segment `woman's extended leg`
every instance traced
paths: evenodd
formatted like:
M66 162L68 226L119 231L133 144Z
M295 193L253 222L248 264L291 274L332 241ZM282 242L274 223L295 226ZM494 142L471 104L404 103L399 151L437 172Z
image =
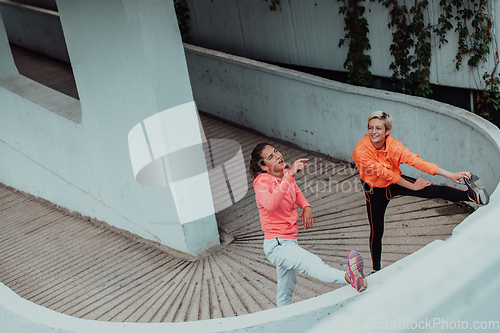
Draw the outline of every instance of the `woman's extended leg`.
M366 205L367 209L367 213L370 225L370 236L369 243L372 260L373 270L377 271L381 269L382 238L384 231L385 212L390 199L387 196L386 188L374 188L365 192Z
M296 239L270 239L264 241L264 250L267 257L277 268L278 280L277 307L292 303L292 295L297 280L296 277L297 272L301 272L327 283L348 284L345 280L345 272L331 267L324 263L323 260L316 255L300 247Z
M411 190L396 184L393 184L389 186L392 196L401 195L412 196L426 198L439 198L455 202L464 201L470 201L468 191L465 191L445 185L436 185L434 184L426 187L421 190L417 191L413 191ZM402 176L403 178L411 182L415 182L417 179L403 175Z

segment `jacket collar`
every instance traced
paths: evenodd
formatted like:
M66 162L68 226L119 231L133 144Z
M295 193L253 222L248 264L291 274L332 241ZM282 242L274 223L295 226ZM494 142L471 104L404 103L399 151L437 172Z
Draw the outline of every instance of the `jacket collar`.
M379 151L383 151L383 149L379 150L374 147L369 137L368 133L366 133L365 136L366 141L368 146L371 151L375 152ZM389 134L386 138L386 143L385 141L386 146L385 150L388 150L388 147L391 146L394 139L393 139L391 134Z

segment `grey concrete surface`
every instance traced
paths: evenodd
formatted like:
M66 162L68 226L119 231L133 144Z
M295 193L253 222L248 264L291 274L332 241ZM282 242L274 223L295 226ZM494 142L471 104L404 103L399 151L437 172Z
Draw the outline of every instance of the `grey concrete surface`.
M263 237L252 188L241 201L217 214L219 227L228 237L216 251L188 260L152 243L120 232L99 221L84 217L3 185L0 190L0 281L23 298L52 310L75 317L103 321L126 322L178 322L238 316L275 308L276 277L275 269L265 257L262 248ZM268 141L280 149L288 162L300 157L310 158L310 166L296 179L313 208L314 225L309 231L300 230L299 239L300 245L316 254L333 267L343 269L348 251L358 249L366 260L366 274L371 268L368 241L369 230L363 195L360 191L358 175L351 165L327 159L321 155L301 150L282 142L269 139L205 116L201 116L207 138L223 138L240 141L247 165L250 153L257 142ZM388 211L384 241L383 266L387 266L416 251L432 241L449 237L454 229L471 211L450 202L399 197L391 202ZM333 291L340 286L326 284L301 274L294 297L294 303ZM331 179L338 185L324 191L324 179Z
M172 1L84 1L60 0L57 4L80 101L50 89L18 74L2 77L4 70L0 69L0 153L2 157L0 181L68 208L105 221L112 225L188 253L195 255L218 243L219 238L207 173L201 174L196 178L197 192L186 194L180 190L192 186L177 186L177 182L166 186L144 186L136 181L137 171L134 166L144 167L154 161L146 144L136 144L145 142L144 133L133 132L138 135L131 140L129 135L136 126L142 131L142 121L189 102L191 107L173 113L178 116L177 122L163 117L160 123L162 130L149 144L165 143L172 150L178 150L194 144L201 144L199 125ZM0 16L1 24L5 29L0 29L1 58L5 72L10 74L15 66L9 51L6 31L8 27ZM183 197L196 196L198 205L191 206ZM133 156L131 147L137 148L142 154ZM69 110L68 99L76 112L58 112ZM198 158L203 159L203 151L199 149ZM163 156L153 156L155 160Z
M345 84L297 71L186 44L185 49L193 91L198 108L222 118L297 145L306 149L330 155L341 160L352 161L352 153L357 143L366 134L368 117L373 111L382 110L390 114L395 119L391 135L425 160L434 162L444 169L455 172L465 170L480 176L486 189L492 194L500 180L500 155L499 151L500 133L494 124L466 110L424 98ZM433 177L412 167L402 165L401 169L406 175L452 186L458 186L444 177Z
M222 318L229 319L248 314L255 314L275 307L275 269L264 256L262 248L263 233L261 232L252 189L240 202L217 214L222 246L197 257L187 256L109 226L104 222L93 220L47 202L2 185L0 191L0 282L22 298L41 306L48 312L37 310L37 314L26 314L30 318L44 316L57 319L74 317L114 322L180 322ZM281 150L287 161L302 157L310 157L310 165L296 180L313 207L314 227L307 232L300 228L299 243L334 267L343 269L349 249L358 249L367 262L366 273L371 269L368 242L369 228L358 176L350 164L335 160L321 154L299 149L295 146L220 121L202 112L201 118L207 138L223 138L236 141L241 144L247 165L251 149L259 142L268 141ZM470 209L440 200L401 198L392 201L388 210L384 242L383 265L387 267L437 239L442 240L450 236L454 227L470 214ZM309 307L333 308L352 295L349 291L300 275L293 302L306 301ZM246 316L228 326L244 328L257 321L251 316ZM101 326L92 321L79 322L82 331L93 331ZM285 318L282 309L273 309L267 317ZM301 303L287 311L303 316ZM211 321L206 328L216 332L218 323ZM153 330L163 330L160 326L147 326ZM17 318L9 317L19 329ZM321 316L326 316L329 311L323 310ZM41 308L28 306L30 310ZM25 312L16 308L18 314Z

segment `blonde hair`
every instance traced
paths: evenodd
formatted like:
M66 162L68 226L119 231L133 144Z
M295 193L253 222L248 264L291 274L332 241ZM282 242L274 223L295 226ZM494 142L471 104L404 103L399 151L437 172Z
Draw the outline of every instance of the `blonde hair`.
M388 114L382 111L376 111L372 112L368 119L368 122L373 119L376 118L384 121L384 123L386 130L391 130L393 126L393 118Z

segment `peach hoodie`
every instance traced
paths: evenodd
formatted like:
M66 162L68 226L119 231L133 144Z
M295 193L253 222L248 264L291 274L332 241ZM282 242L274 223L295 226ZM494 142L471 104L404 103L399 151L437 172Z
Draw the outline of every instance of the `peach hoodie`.
M353 159L357 166L358 171L362 180L372 187L384 188L399 181L402 173L398 166L402 164L407 164L431 175L435 175L436 170L439 166L436 164L428 162L420 158L417 154L413 153L400 142L394 139L389 135L386 139L386 149L378 150L372 144L368 134L365 134L365 137L358 142L352 154Z
M287 173L290 170L283 170L283 175L282 179L274 177L270 174L264 173L258 175L253 182L256 201L260 217L261 227L264 232L265 239L281 238L290 239L294 239L297 237L299 228L297 221L299 216L295 209L295 203L302 209L310 205L295 182L295 178Z

